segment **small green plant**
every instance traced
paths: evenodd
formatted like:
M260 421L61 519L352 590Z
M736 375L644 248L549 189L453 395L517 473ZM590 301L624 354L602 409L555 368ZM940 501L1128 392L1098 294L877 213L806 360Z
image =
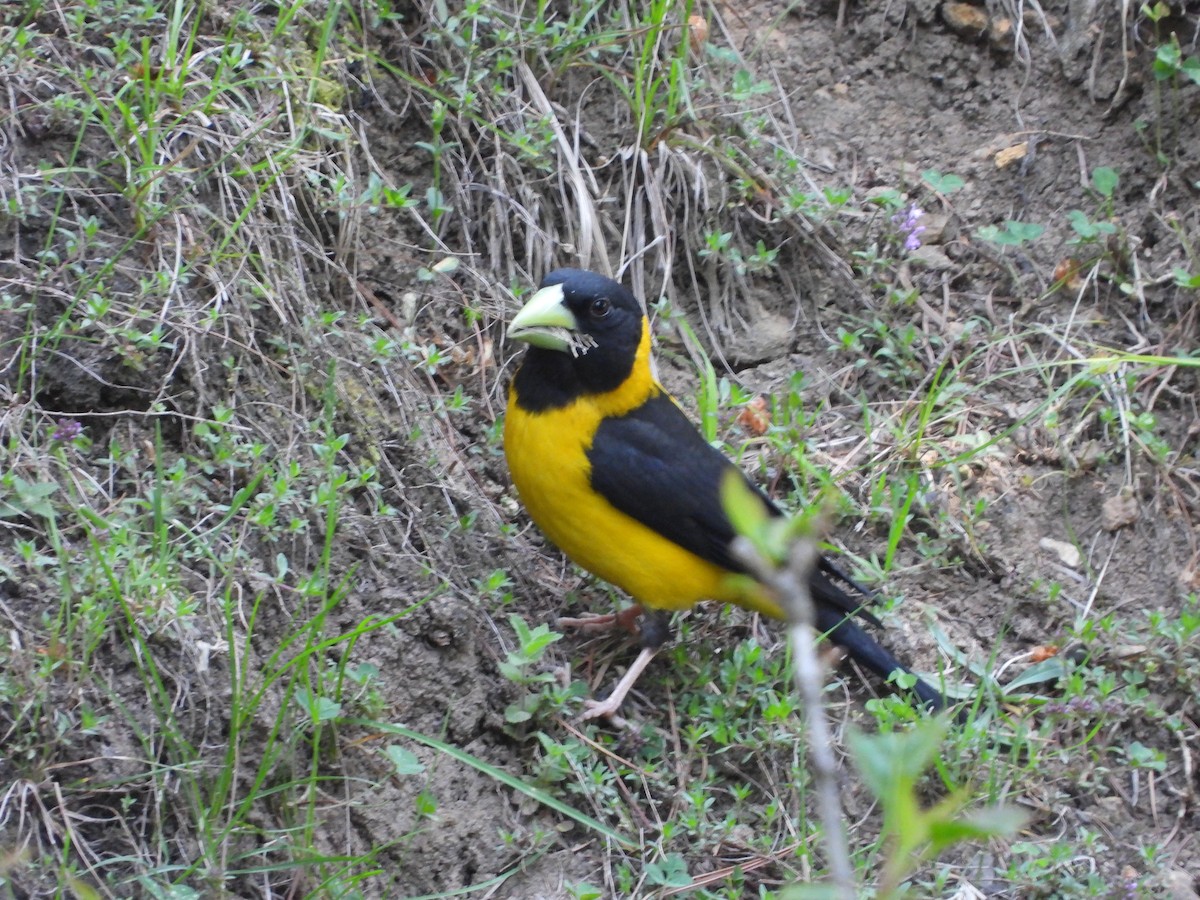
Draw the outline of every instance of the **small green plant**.
M966 184L961 177L952 173L943 174L937 170L930 169L922 172L921 176L926 185L936 194L945 197L963 188Z
M1200 85L1200 57L1192 55L1184 59L1177 35L1173 33L1169 42L1158 47L1152 69L1155 78L1159 81L1170 81L1175 84L1181 77L1185 77L1195 83Z
M1006 220L1002 226L990 225L982 226L975 231L979 238L996 244L1002 247L1021 247L1033 242L1042 236L1045 231L1045 226L1037 223L1029 223L1017 220Z
M768 271L776 265L780 248L768 248L762 240L757 241L752 252L745 253L734 243L734 235L730 232L709 232L705 238L705 246L696 252L699 257L719 260L730 267L740 277L750 274L758 274Z
M1084 829L1071 836L1072 840L1018 841L1009 848L1010 856L1008 868L1004 875L1008 882L1024 889L1024 896L1044 900L1066 897L1079 898L1103 898L1113 896L1112 885L1088 863L1089 859L1083 852L1083 847L1088 847L1088 855L1105 853L1108 849L1097 832Z
M668 854L660 861L652 862L646 867L645 883L653 887L672 888L687 887L691 886L692 880L688 872L686 861L678 854Z
M505 719L511 725L523 725L548 712L560 710L569 699L583 696L587 688L578 682L564 687L558 683L558 678L554 672L538 670L551 644L561 639L562 635L553 631L544 623L531 629L522 617L514 613L508 617L519 645L506 654L505 660L499 663L500 674L523 690L518 703L509 705L505 711Z
M32 517L50 518L55 515L55 505L49 500L59 489L58 484L51 482L35 482L24 478L11 470L0 476L0 489L4 489L0 497L0 519Z
M1114 214L1114 194L1119 182L1119 174L1111 167L1097 167L1092 174L1092 188L1102 198L1095 222L1081 210L1071 210L1068 214L1068 219L1077 236L1072 242L1077 245L1083 245L1101 242L1117 232L1117 225L1111 221Z
M897 323L894 317L880 315L852 330L840 325L835 333L839 343L830 349L845 355L853 367L874 372L899 386L908 387L924 382L928 375L928 352L930 348L940 349L941 337L922 331L913 323ZM903 303L905 296L893 293L892 298L898 305Z
M1145 769L1160 773L1164 772L1167 765L1166 756L1162 751L1148 747L1138 741L1133 741L1126 747L1122 748L1118 747L1116 751L1119 755L1123 756L1130 767L1136 769Z
M956 844L971 841L986 841L1011 835L1024 823L1024 815L1014 810L997 807L965 811L974 799L972 790L961 787L930 808L921 808L919 785L921 776L937 760L951 723L948 716L923 720L902 731L888 731L871 736L855 731L849 741L851 753L868 789L874 794L884 812L883 833L886 847L882 873L877 880L876 896L883 898L901 897L903 883L914 870ZM836 817L840 815L832 756L818 766L818 754L828 751L820 742L829 739L819 694L808 681L821 673L811 646L803 646L806 616L803 606L813 601L798 590L793 597L781 596L780 604L788 613L789 631L797 668L797 687L806 699L806 733L814 774L814 792L825 831L825 845L830 858L846 857L845 836ZM723 487L723 502L737 533L747 538L761 558L784 563L792 574L796 566L801 541L810 541L808 563L813 565L815 550L809 533L813 511L791 520L767 517L740 480L730 478ZM835 898L853 896L852 874L846 858L841 868L832 862L833 880L829 885L793 887L786 896L798 898ZM800 569L801 577L807 577L809 569ZM772 586L779 590L786 581ZM805 654L814 657L807 664Z
M1151 67L1153 79L1154 133L1152 145L1148 147L1162 167L1171 166L1172 156L1177 155L1184 133L1183 125L1187 115L1181 104L1181 87L1186 80L1200 85L1200 56L1192 55L1185 57L1177 33L1162 34L1162 24L1172 13L1171 6L1163 0L1141 5L1140 12L1152 23L1158 43ZM1148 128L1142 119L1135 124L1142 133Z
M932 807L921 809L918 787L920 775L935 762L948 727L946 719L935 719L918 724L909 731L869 735L856 731L850 741L853 757L868 787L880 802L884 812L884 834L888 844L886 862L880 879L878 896L885 897L898 891L903 882L922 860L935 858L951 846L964 842L983 842L1016 834L1025 821L1025 815L1016 809L996 806L967 811L971 793L967 788L954 792Z
M1072 243L1079 244L1084 244L1096 242L1102 240L1107 236L1116 233L1116 227L1112 222L1104 221L1093 221L1082 210L1073 210L1068 213L1069 222L1077 236Z

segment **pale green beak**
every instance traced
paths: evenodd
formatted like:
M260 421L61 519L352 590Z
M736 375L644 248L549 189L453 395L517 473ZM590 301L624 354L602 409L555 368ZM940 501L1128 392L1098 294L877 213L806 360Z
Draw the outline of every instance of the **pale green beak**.
M555 284L537 291L511 321L507 331L508 338L525 342L537 347L563 352L571 352L573 344L577 342L576 331L578 327L577 319L565 304L564 292L561 284Z

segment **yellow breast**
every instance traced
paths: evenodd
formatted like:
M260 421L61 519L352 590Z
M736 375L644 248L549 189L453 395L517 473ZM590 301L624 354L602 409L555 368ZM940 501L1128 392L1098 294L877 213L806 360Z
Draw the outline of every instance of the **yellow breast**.
M656 608L683 609L705 598L723 599L721 585L728 573L678 546L619 510L590 487L590 465L586 454L600 417L593 405L581 400L563 409L531 414L518 410L510 400L505 426L505 449L512 478L524 506L543 533L575 563L627 592L640 603Z

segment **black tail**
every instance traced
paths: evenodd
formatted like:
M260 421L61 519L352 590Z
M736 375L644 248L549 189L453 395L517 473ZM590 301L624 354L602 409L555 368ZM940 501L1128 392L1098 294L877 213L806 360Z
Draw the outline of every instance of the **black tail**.
M858 614L877 625L877 620L862 608L864 602L871 602L872 594L841 574L837 568L822 560L824 564L815 572L810 582L817 613L817 628L846 650L852 658L885 680L896 670L911 674L911 670L853 620L852 616ZM928 709L938 712L947 706L945 699L939 691L918 677L912 691ZM826 572L834 574L862 593L861 601L855 599L828 578Z

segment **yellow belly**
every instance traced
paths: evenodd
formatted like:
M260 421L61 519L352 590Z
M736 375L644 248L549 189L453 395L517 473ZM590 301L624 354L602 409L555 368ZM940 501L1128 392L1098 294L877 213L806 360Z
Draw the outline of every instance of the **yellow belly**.
M776 609L747 580L693 554L619 510L591 489L587 450L603 412L585 397L565 408L530 415L516 408L510 395L504 440L511 476L522 501L534 522L572 561L630 594L637 602L653 608L684 609L705 598L734 603L776 615Z

